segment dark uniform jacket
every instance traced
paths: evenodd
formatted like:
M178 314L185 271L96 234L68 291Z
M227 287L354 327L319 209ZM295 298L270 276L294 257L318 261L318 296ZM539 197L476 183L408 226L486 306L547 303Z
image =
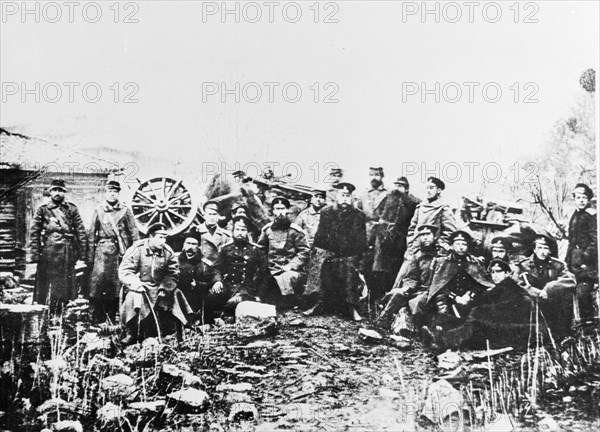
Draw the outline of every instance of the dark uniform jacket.
M139 233L131 210L122 203L118 201L115 206L105 203L97 207L94 211L90 228L88 233L89 249L87 259L88 266L92 269L90 280L90 298L113 298L118 296L120 285L118 275L118 267L121 259L127 249L135 242L139 240Z
M53 301L65 302L76 298L77 294L75 271L75 264L80 259L85 259L87 252L87 238L84 226L78 209L74 204L64 201L58 205L51 201L37 208L31 230L31 261L38 262L34 295L34 301L43 304Z
M292 223L287 230L272 230L272 222L263 227L260 238L257 243L265 253L267 257L271 274L275 276L283 272L283 267L289 264L291 271L303 272L309 257L310 251L304 231L297 225Z
M494 285L480 263L476 258L469 254L461 258L452 253L449 256L437 258L434 262L433 272L428 295L428 303L435 302L438 312L448 313L447 306L452 295L463 295L470 291L477 296L482 293L487 289L492 289Z
M336 205L324 207L321 211L321 217L318 229L313 243L314 247L326 250L330 252L337 257L344 257L359 256L367 249L366 220L365 214L361 211L351 206L344 210Z
M571 290L575 288L576 282L573 274L569 272L565 263L550 256L546 261L540 261L533 255L519 262L519 275L521 278L526 277L529 282L533 287L547 291L550 299L555 294L559 294L566 290Z
M425 250L421 248L418 252L410 256L403 264L396 278L393 289L407 288L408 292L408 296L412 297L424 291L428 290L431 279L433 267L433 263L436 252L434 247L429 250Z
M578 278L598 278L597 225L596 211L589 208L583 211L576 210L573 214L570 220L568 233L569 245L567 251L566 260L569 270L575 274ZM581 267L585 264L585 268Z
M180 274L179 277L179 288L183 290L186 295L188 290L192 288L192 281L195 281L196 287L204 289L206 288L210 289L214 283L221 281L221 277L217 261L216 265L208 265L207 261L202 259L200 252L190 258L183 252L181 252L178 257L178 262Z
M225 290L232 294L237 294L241 292L247 293L253 296L258 296L264 291L266 284L268 272L268 264L264 255L260 248L256 245L248 242L240 244L234 242L224 246L219 255L218 264L223 280Z

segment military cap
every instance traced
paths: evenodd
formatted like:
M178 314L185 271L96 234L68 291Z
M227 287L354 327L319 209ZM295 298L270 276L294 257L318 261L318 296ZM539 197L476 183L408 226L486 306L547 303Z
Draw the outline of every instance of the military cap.
M200 243L201 239L201 233L196 229L198 228L194 227L185 233L184 234L184 239L190 238L194 239Z
M64 191L62 192L66 192L66 188L65 181L61 179L55 179L51 181L51 184L49 190L58 189Z
M586 184L582 183L578 183L575 187L573 193L577 192L580 193L585 194L590 200L593 198L594 194L591 188Z
M314 189L312 193L313 196L322 196L324 199L326 196L326 191L318 189Z
M492 269L496 269L498 268L502 271L511 273L510 272L512 271L510 265L506 262L504 260L498 259L492 259L488 267L488 272L491 273Z
M431 176L427 178L427 182L431 182L432 183L438 188L442 190L446 189L445 188L445 183L440 179L436 177Z
M339 190L350 194L354 192L356 188L355 187L353 184L346 182L341 182L336 185L337 190L338 188Z
M534 245L541 244L543 244L549 247L550 247L552 242L550 236L546 234L542 233L537 233L535 236L534 241Z
M208 209L206 208L211 208L218 212L220 212L221 208L221 206L219 202L214 200L207 200L203 205L203 210L205 211Z
M113 189L119 191L121 190L121 187L119 182L118 181L110 180L106 182L105 188L108 189Z
M492 248L497 247L501 247L505 249L507 251L509 250L511 246L511 242L510 241L507 237L497 236L492 239L490 243L490 247Z
M167 235L167 227L165 224L161 223L155 223L149 227L147 231L148 235L160 234L164 234Z
M234 171L232 174L233 177L245 177L246 174L245 173L243 170L236 170L238 171Z
M461 240L465 241L469 244L472 244L473 240L472 236L467 232L463 230L456 230L450 234L449 239L451 243L455 241L456 240Z
M403 176L399 177L398 177L396 181L393 183L399 185L403 185L408 188L409 187L409 183L406 177Z
M335 176L342 176L343 174L343 170L340 168L331 168L330 173L330 175Z
M290 201L286 198L281 196L277 196L271 200L271 208L272 208L277 204L282 204L287 208L289 208L291 206Z
M381 174L382 176L384 175L383 168L381 167L370 167L369 170L369 174Z
M250 230L254 229L254 225L250 218L249 218L245 216L237 216L232 219L232 226L235 226L236 223L241 222L245 225L248 230Z
M437 231L438 227L436 225L428 224L423 224L418 227L417 230L420 233L425 230L427 230L431 231L431 233L435 235Z
M240 202L235 204L231 207L231 212L232 214L236 212L237 210L241 208L244 209L248 214L248 207L242 203Z

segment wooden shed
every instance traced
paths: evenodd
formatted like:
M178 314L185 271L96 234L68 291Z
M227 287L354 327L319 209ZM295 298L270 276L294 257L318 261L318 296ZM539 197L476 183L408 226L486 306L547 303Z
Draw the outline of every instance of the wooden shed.
M19 274L26 278L30 277L34 267L26 267L29 260L29 241L31 224L36 209L48 199L48 187L52 179L63 179L67 186L66 199L77 205L87 229L91 220L94 208L104 200L104 185L111 174L115 174L115 165L108 161L84 154L57 144L0 129L0 271L8 271Z

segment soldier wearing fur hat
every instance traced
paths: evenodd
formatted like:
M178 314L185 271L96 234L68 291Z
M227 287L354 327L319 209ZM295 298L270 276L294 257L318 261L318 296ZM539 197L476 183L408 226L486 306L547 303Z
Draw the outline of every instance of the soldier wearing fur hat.
M35 303L49 305L52 313L61 311L63 306L70 300L77 298L77 290L75 268L76 262L87 257L87 235L79 211L76 205L65 200L66 186L64 180L56 179L51 182L49 190L51 199L49 203L41 205L36 211L31 229L31 261L38 264L33 299Z
M315 261L315 254L319 255L319 263L312 264L306 291L307 296L312 296L315 304L306 314L311 315L341 308L343 312L356 321L363 320L358 311L361 283L359 273L362 256L367 248L366 237L366 219L364 213L352 206L352 194L355 189L354 185L343 182L338 184L337 204L323 208L314 242L313 257L310 261Z
M537 234L534 240L534 247L532 255L518 263L519 275L519 283L528 293L531 298L538 301L547 323L556 335L563 336L569 332L573 313L573 294L576 284L575 276L568 269L566 263L551 256L551 238L545 234Z
M91 270L89 294L92 319L93 323L102 323L108 316L113 322L118 311L118 297L121 286L118 275L118 267L126 250L135 242L139 240L139 234L133 214L129 208L119 200L119 193L121 189L119 182L112 180L105 184L105 202L95 208L88 234L88 241L89 247L87 259L88 266Z
M567 250L566 261L568 268L575 276L577 280L576 296L581 319L587 320L597 316L598 312L595 307L595 300L594 285L598 283L598 251L597 222L596 210L590 207L590 201L594 195L590 187L582 182L575 186L573 193L576 209L570 219L568 234L569 245Z
M271 207L274 217L273 221L262 228L260 237L257 243L268 258L270 272L274 281L273 288L278 289L279 293L269 293L264 300L268 300L269 294L274 294L276 299L281 294L280 302L283 307L290 306L301 294L301 290L306 278L306 266L310 253L310 249L303 229L290 221L288 214L290 207L290 201L280 196L274 198L271 202Z
M439 252L445 253L450 250L450 234L456 230L456 222L455 217L449 205L445 203L441 196L442 192L445 188L444 182L436 177L428 177L426 185L427 199L418 204L408 230L407 237L407 254L414 253L417 247L416 240L418 232L417 227L423 224L432 224L438 227L436 239Z
M222 286L220 271L219 272L218 263L210 264L202 257L200 250L201 235L196 229L192 229L184 234L184 241L182 249L178 257L178 262L180 273L178 286L185 296L198 319L203 319L205 300L210 289L219 290Z
M119 267L119 279L124 285L124 298L120 310L121 322L125 327L127 335L122 342L127 345L132 344L156 333L160 335L176 329L178 340L182 338L182 326L187 324L187 317L193 312L182 292L177 287L179 272L177 260L173 251L165 242L168 235L166 226L160 222L148 227L148 238L136 242L127 250Z

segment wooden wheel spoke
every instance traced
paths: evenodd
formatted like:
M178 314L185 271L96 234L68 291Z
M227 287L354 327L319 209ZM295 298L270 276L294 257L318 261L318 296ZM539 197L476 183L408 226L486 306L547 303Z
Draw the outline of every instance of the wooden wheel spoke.
M173 195L174 192L178 189L181 184L181 180L178 180L170 189L165 199L169 200Z
M155 211L149 219L147 223L147 226L149 226L156 217L158 214L159 213Z
M166 198L166 185L167 179L168 178L164 177L162 179L162 184L161 191L163 200L164 199Z
M152 208L148 210L147 210L142 213L141 212L138 216L137 214L136 217L140 218L148 214L155 212L155 210L156 209Z
M190 193L187 191L172 199L169 203L169 205L171 205L177 202L182 200L182 199L190 196Z
M134 199L137 195L138 196L145 199L152 204L154 204L154 200L152 199L147 195L143 192L139 190L135 192Z
M176 225L173 221L169 215L169 212L168 212L164 214L167 220L169 221L170 225L171 228L175 228L176 226Z
M154 207L154 205L153 204L139 203L133 203L132 202L131 207Z
M185 217L184 217L177 213L170 210L169 210L166 212L178 218L183 221L185 221Z

